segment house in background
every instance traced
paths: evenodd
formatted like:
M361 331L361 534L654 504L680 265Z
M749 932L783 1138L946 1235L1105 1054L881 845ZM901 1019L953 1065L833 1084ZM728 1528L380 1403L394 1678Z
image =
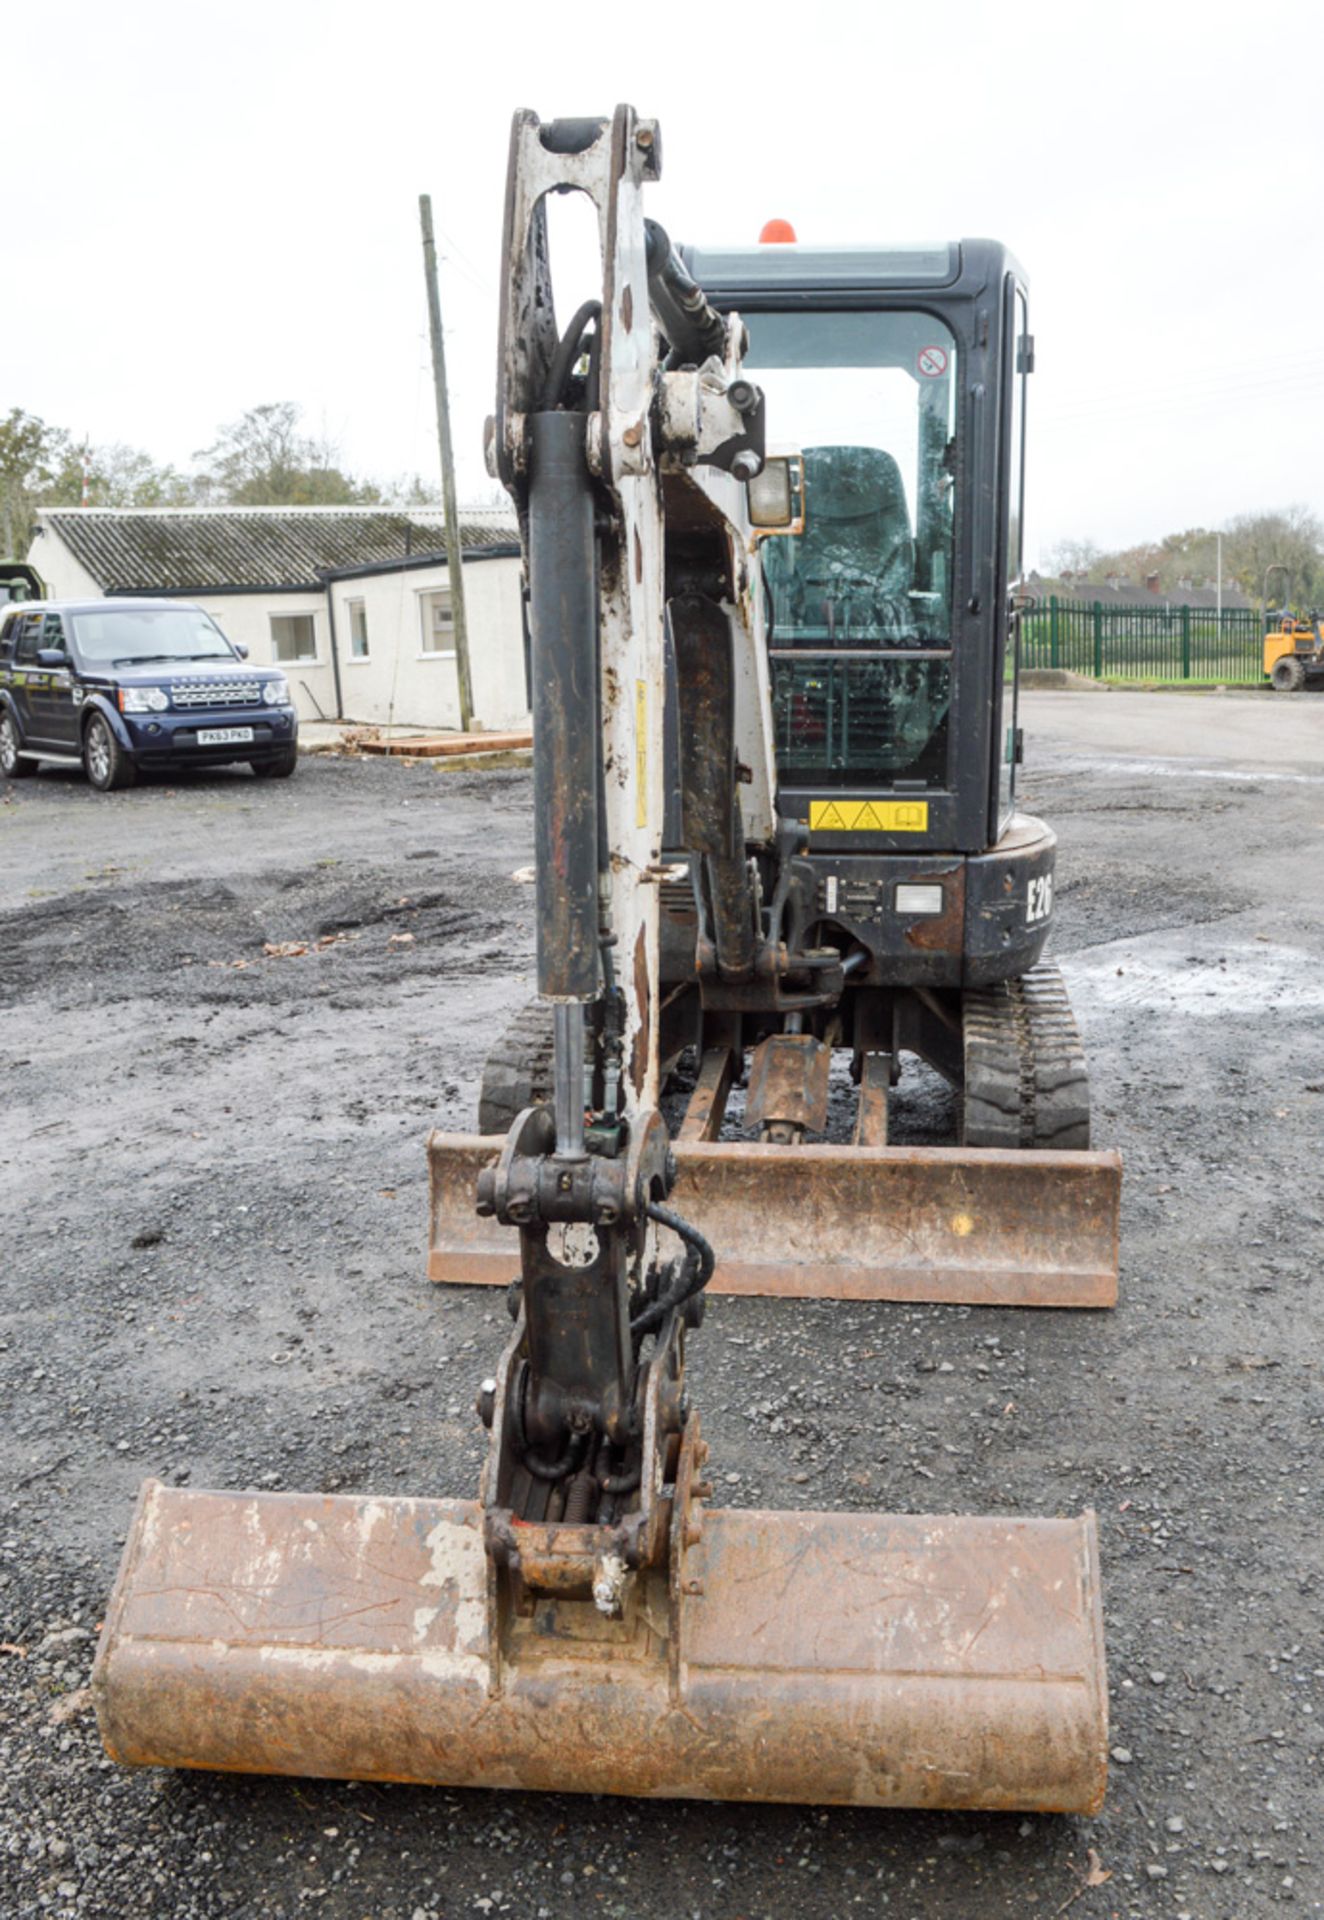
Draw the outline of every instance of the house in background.
M1026 588L1045 604L1051 595L1091 605L1136 608L1158 603L1175 610L1183 606L1204 611L1221 606L1225 611L1250 609L1256 604L1227 578L1219 589L1214 581L1182 578L1169 590L1162 589L1158 573L1151 573L1136 581L1111 571L1096 580L1084 573L1046 577L1033 570L1026 579Z
M48 508L41 511L29 560L46 582L50 598L69 599L144 595L174 597L205 607L232 640L246 645L254 662L284 667L303 718L434 729L459 727L459 707L450 590L441 510L370 507L163 509ZM530 706L522 616L518 530L510 509L461 508L460 533L475 723L491 731L527 726Z

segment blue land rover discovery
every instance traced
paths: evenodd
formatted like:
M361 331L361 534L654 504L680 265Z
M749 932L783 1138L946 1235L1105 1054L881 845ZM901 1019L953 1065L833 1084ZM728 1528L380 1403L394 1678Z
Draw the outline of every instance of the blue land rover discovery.
M0 621L0 773L12 778L33 772L40 760L82 765L92 785L103 791L133 785L140 770L205 767L246 760L260 777L289 778L297 767L297 717L285 675L274 667L252 667L204 610L178 601L127 598L110 600L21 602L4 609Z

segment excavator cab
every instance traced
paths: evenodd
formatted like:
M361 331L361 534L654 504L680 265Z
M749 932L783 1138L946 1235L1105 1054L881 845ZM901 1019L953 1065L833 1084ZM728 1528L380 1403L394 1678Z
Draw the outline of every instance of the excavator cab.
M12 560L0 560L0 606L16 601L38 600L44 597L45 590L44 584L34 568L26 563Z
M967 240L938 248L840 251L782 244L732 251L686 250L685 262L720 311L738 311L750 337L744 364L764 392L774 430L804 448L804 532L761 542L780 826L803 833L797 857L813 869L815 934L859 955L847 1011L873 996L870 1027L889 1022L899 1050L917 1050L964 1091L964 1078L912 991L943 994L949 1033L964 1027L963 992L1021 980L1038 962L1051 928L1054 835L1016 810L1018 624L1011 593L1020 574L1025 398L1033 358L1023 273L1005 248L988 240ZM962 1116L966 1144L1088 1146L1084 1058L1074 1049L1075 1115L1066 1128L1060 1110L1015 1140L983 1138L977 1112Z
M685 1367L709 1286L891 1298L1091 1301L1115 1270L1115 1164L1087 1152L921 1151L883 1146L889 1067L913 1003L956 1050L970 955L1035 948L1023 892L1035 831L1008 838L990 744L1000 724L1005 563L993 555L1000 426L1001 282L950 250L926 257L924 289L895 300L887 266L830 281L826 357L817 313L784 282L750 289L750 338L734 307L717 308L642 206L661 164L658 126L621 106L610 120L514 120L507 198L498 394L488 450L521 518L533 669L538 1020L483 1090L492 1135L432 1137L434 1277L503 1282L514 1327L476 1402L490 1445L476 1500L143 1489L92 1680L106 1747L121 1762L632 1795L1094 1812L1105 1790L1107 1699L1094 1519L719 1509ZM566 190L590 196L603 240L601 295L567 316L555 307L544 201ZM790 431L805 433L803 528L758 531L747 491L765 475L774 377L786 374ZM817 1142L834 1055L862 1062L854 1139ZM662 1108L674 1047L688 1035L700 1065L680 1126ZM748 1048L747 1140L720 1138L726 1094ZM829 398L797 422L795 393L828 373ZM994 853L991 899L971 873ZM743 361L761 350L768 395ZM958 284L948 322L933 309Z
M780 817L808 827L813 851L984 854L1013 816L1017 757L1015 631L1008 590L1019 572L1024 400L1033 347L1027 330L1024 277L1008 252L994 242L968 240L938 248L842 251L783 244L739 250L687 249L684 258L719 310L738 310L750 337L745 364L764 392L774 431L805 450L804 531L762 543Z

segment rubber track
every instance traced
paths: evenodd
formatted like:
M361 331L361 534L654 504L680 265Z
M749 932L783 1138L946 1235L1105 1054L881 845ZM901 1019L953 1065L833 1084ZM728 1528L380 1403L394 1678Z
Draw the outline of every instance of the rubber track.
M1038 965L1021 977L989 989L967 992L963 997L965 1073L962 1127L964 1145L1067 1150L1088 1148L1090 1135L1088 1070L1064 982L1056 966Z
M509 1025L485 1063L480 1091L478 1126L480 1134L506 1134L520 1112L532 1104L551 1100L553 1092L553 1017L551 1005L537 1000L528 1003Z

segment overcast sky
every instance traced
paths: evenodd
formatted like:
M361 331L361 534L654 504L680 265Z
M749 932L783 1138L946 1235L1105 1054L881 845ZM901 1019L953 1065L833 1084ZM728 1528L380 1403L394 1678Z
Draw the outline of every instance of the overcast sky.
M1324 515L1324 13L1314 0L1117 0L1117 4L898 0L737 10L580 1L575 7L286 0L123 0L115 7L48 0L6 24L3 411L15 405L96 441L126 440L180 466L251 405L290 398L341 447L343 465L376 478L437 471L416 198L429 190L441 232L442 284L462 497L486 490L480 426L492 403L503 183L510 112L527 105L544 117L608 112L622 98L662 123L664 165L649 207L678 240L751 243L769 215L790 217L804 242L900 242L986 234L1008 243L1028 269L1038 368L1031 385L1028 539L1031 558L1067 536L1115 545L1298 500Z

